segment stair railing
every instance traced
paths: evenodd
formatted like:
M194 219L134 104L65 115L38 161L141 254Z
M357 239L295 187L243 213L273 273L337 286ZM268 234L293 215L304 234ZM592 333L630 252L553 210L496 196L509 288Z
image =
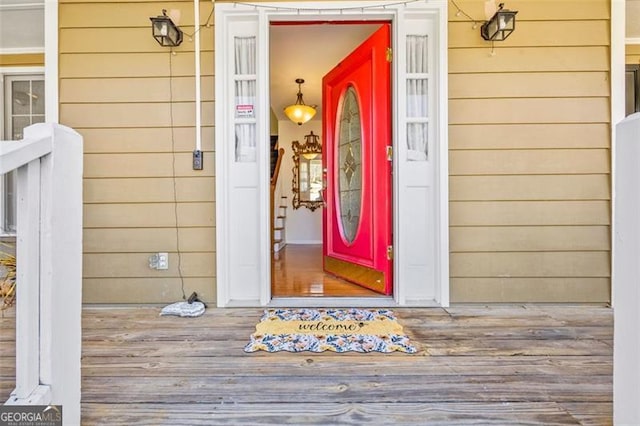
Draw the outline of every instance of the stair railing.
M273 173L270 180L270 232L271 252L274 253L275 237L275 208L274 204L275 200L275 194L279 172L283 156L284 156L284 148L280 148L278 151L278 155Z

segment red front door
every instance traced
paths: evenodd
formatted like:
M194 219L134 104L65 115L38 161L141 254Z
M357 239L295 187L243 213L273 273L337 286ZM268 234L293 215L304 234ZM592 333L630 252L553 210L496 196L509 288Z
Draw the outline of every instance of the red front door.
M326 176L326 207L323 212L323 254L325 271L386 295L391 294L393 285L391 252L392 236L392 208L390 151L391 147L390 70L388 51L390 44L390 24L385 23L371 36L323 78L323 124L324 130L323 159Z

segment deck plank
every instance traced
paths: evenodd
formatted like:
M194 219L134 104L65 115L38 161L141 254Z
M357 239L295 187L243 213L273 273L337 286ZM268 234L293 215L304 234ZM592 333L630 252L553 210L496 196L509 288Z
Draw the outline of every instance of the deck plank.
M583 376L612 376L611 358L607 356L574 356L552 357L519 356L497 357L487 356L465 357L446 357L359 356L346 359L342 356L318 356L310 354L294 354L290 356L269 356L260 358L258 363L254 357L189 357L187 361L182 357L168 356L160 358L156 357L84 357L83 377L104 377L124 375L134 377L166 377L173 374L186 377L211 376L229 377L239 375L249 376L264 374L266 370L272 376L299 375L329 375L333 377L359 375L383 375L391 371L398 376L411 376L416 375L427 376L436 375L469 376L498 375L502 376L515 375L533 375L538 374ZM344 368L347 360L349 369Z
M450 401L469 402L574 402L579 392L581 402L606 402L606 394L612 385L611 378L604 376L555 376L551 375L513 376L353 376L349 377L320 375L303 376L277 375L221 377L216 376L194 377L129 377L125 376L93 377L82 381L83 400L87 402L109 401L115 404L122 400L135 403L276 403L285 401L342 402L365 403L386 402L446 402Z
M526 425L612 425L612 363L613 317L611 309L602 306L525 304L517 305L457 305L446 309L394 308L405 331L422 350L417 354L296 353L244 353L243 349L264 309L208 309L202 318L159 317L160 307L85 307L83 311L82 405L83 425L114 425L333 424ZM3 318L0 330L0 395L13 389L15 365L14 318Z
M581 423L555 403L464 404L460 403L418 404L395 403L391 404L381 403L317 403L311 402L306 404L294 403L260 404L183 404L174 406L158 404L129 404L115 407L111 405L90 403L83 406L83 419L90 424L99 424L106 417L114 419L110 425L147 425L151 426L180 424L199 425L263 425L302 424L329 425L417 425L421 424L438 425L467 425L471 424L496 425L577 425Z
M416 342L421 351L412 357L427 356L477 356L481 355L504 356L570 356L607 355L611 353L612 349L611 345L607 342L595 340L536 340L466 339L445 341L441 340L435 340L424 343ZM127 357L131 355L153 357L177 356L186 357L205 356L214 357L227 356L240 357L244 356L258 358L270 355L265 353L245 354L242 349L247 344L249 332L246 339L216 340L205 341L185 339L180 341L181 345L171 345L171 341L138 341L124 342L120 340L110 340L90 342L85 342L83 349L84 355ZM343 358L362 356L364 355L352 354L342 354ZM402 354L390 354L384 356L410 356ZM283 356L283 354L271 354L270 356ZM365 356L372 357L376 354L365 354Z
M605 402L601 403L567 402L562 404L563 408L580 422L583 426L590 426L609 425L613 424L613 407L611 403Z

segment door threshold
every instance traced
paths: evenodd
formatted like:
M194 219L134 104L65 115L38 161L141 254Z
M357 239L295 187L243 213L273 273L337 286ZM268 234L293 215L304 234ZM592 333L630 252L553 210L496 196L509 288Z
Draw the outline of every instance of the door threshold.
M393 297L385 296L379 297L279 297L273 298L267 306L270 307L329 307L334 308L345 307L349 308L353 307L364 308L395 307L399 306Z

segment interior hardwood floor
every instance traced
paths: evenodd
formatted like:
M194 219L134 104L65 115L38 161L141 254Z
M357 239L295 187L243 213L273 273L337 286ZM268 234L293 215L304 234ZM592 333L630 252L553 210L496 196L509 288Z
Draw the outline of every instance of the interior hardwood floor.
M209 309L199 318L159 317L160 307L103 308L86 306L83 311L82 386L82 425L280 425L284 424L349 425L577 425L612 425L612 367L613 311L607 307L559 305L461 305L443 309L394 309L404 330L421 349L418 354L296 353L245 353L243 349L261 316L263 309ZM15 382L15 317L9 314L0 320L0 395L8 395Z
M272 263L272 297L381 297L382 295L366 288L351 283L323 272L322 263L322 245L298 245L288 244L274 256Z

